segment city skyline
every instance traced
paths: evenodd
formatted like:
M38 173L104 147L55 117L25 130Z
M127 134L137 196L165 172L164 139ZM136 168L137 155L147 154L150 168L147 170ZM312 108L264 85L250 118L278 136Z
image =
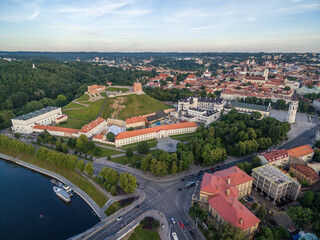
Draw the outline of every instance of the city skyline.
M131 0L77 1L57 1L34 0L27 3L20 0L1 0L0 21L1 32L0 43L2 51L57 51L144 52L148 51L153 52L212 52L216 51L239 52L320 52L320 31L320 0L288 0L280 1L270 0L267 5L262 1L163 1L151 1Z

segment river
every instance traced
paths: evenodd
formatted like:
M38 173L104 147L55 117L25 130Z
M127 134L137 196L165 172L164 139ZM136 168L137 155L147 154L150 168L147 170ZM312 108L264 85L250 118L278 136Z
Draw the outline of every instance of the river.
M21 240L28 239L32 240L41 239L49 240L66 239L82 232L99 222L99 218L85 201L75 193L72 198L71 205L65 204L53 191L53 184L50 182L51 178L34 171L4 160L0 158L0 239L8 239L12 240L17 239Z

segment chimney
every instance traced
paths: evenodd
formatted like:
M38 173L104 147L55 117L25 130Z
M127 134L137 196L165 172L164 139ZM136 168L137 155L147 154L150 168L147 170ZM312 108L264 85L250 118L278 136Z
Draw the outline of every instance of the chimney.
M230 194L230 189L228 187L226 190L226 195L229 196Z
M241 225L243 223L243 219L244 218L240 217L239 222Z
M227 184L229 185L231 181L230 177L228 175L227 180Z

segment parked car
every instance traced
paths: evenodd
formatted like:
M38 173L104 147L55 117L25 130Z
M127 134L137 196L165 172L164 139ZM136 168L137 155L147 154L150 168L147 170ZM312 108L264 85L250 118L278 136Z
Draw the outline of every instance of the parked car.
M120 221L122 218L122 216L119 216L117 219L117 221Z
M136 207L137 209L141 206L137 205L136 205L135 209Z
M179 192L182 191L182 188L179 188L178 190Z

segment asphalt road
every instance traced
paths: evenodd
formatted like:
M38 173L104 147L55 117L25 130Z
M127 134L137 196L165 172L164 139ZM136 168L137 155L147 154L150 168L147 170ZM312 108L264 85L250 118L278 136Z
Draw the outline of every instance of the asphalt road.
M188 189L184 187L184 186L187 181L201 181L201 174L191 174L174 181L162 183L160 183L145 179L143 176L133 174L138 178L138 180L144 187L143 191L146 195L145 200L141 203L139 209L135 208L121 215L122 219L118 221L115 219L93 234L91 235L89 239L104 239L113 236L121 230L121 225L127 225L147 210L154 209L159 211L164 214L167 219L170 226L170 238L172 239L171 232L176 232L179 239L193 239L190 234L191 230L194 234L196 239L205 239L201 232L198 229L188 215L188 211L191 203L191 197L194 190L194 186ZM320 125L317 126L298 136L280 147L286 149L305 144L311 144L316 131L320 129ZM248 157L230 163L218 166L215 166L215 170L222 170L235 165L240 162L250 161L252 157ZM104 164L94 163L95 172L98 173ZM120 172L126 172L121 167L113 167ZM179 224L181 222L186 226L182 229ZM172 223L171 218L174 218L175 223ZM180 187L182 190L178 191Z

